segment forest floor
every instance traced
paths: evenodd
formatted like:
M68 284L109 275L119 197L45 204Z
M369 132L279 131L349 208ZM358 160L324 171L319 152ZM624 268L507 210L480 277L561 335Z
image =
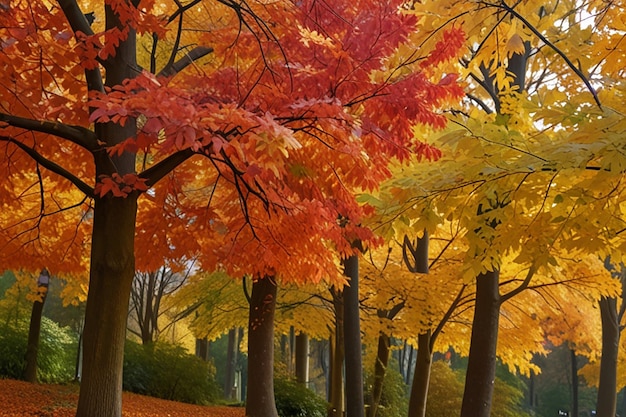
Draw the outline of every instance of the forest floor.
M0 417L74 417L78 398L78 386L73 384L63 385L34 384L9 379L0 379ZM244 408L224 406L200 406L164 400L125 392L123 396L123 417L244 417Z

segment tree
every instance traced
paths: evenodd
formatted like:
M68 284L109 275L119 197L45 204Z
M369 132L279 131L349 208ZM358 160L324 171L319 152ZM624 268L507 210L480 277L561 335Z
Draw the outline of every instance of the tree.
M620 342L620 334L624 327L622 320L626 311L626 270L622 264L619 268L610 264L607 259L605 264L615 278L620 280L621 286L620 307L618 308L618 297L604 297L600 299L599 303L602 327L602 351L600 369L597 403L597 415L600 417L608 417L616 415L617 407L617 395L618 391L617 380L618 357Z
M557 256L559 246L565 253L574 250L603 257L606 253L616 251L622 254L623 242L619 236L623 228L608 217L599 218L596 203L612 213L622 199L619 185L623 169L623 157L616 155L618 132L610 129L599 139L596 132L617 122L612 111L603 111L600 95L590 85L606 58L599 50L611 44L611 54L622 54L612 33L601 22L616 11L611 7L589 5L590 13L597 12L599 29L590 30L580 23L586 5L568 4L565 9L540 7L530 2L510 6L504 2L486 3L477 8L473 3L444 5L440 2L422 2L413 6L423 15L438 16L425 20L424 26L433 33L451 24L461 24L469 35L469 54L461 60L468 72L468 106L451 116L455 129L442 136L444 158L435 169L421 175L411 173L393 182L388 189L395 201L407 201L397 211L409 230L419 231L425 226L417 221L420 215L433 223L446 219L459 218L463 228L471 235L466 266L475 261L473 268L464 268L467 277L486 278L492 285L480 286L476 312L482 311L480 300L490 300L492 332L476 339L493 341L489 348L478 351L490 353L467 371L482 370L495 359L496 306L500 305L497 281L513 283L502 276L504 266L524 265L531 270L543 269L544 278L556 272L549 265L565 260ZM482 391L468 394L464 415L487 415L493 371L488 372L484 381L466 388ZM606 76L600 84L608 90L621 89L618 76L610 64ZM582 47L590 57L582 71L572 63L571 57L580 55ZM466 196L475 193L477 200L471 203L455 192L462 187ZM557 47L551 40L552 36L569 39ZM449 208L434 202L440 197L449 204ZM475 166L462 156L483 161ZM559 85L562 92L555 95L552 82ZM473 332L483 331L487 325L473 326ZM525 279L515 279L516 283L526 287ZM601 225L601 235L590 225ZM459 161L465 166L457 170L454 165ZM615 290L607 285L607 294ZM430 188L433 193L419 191ZM551 200L555 204L544 209ZM507 258L506 253L519 255ZM612 101L611 92L605 97Z
M140 337L142 344L146 345L156 341L163 329L168 327L177 321L177 317L173 317L162 327L159 326L159 319L164 312L162 308L162 303L165 297L169 296L181 287L185 282L191 266L187 267L187 272L179 273L175 272L171 267L163 266L159 270L150 272L136 272L131 291L131 300L130 315L129 319L134 320L138 330L131 325L128 327L130 332Z
M47 296L50 279L50 273L44 268L41 272L38 281L38 285L37 298L33 303L29 329L26 356L26 364L24 372L24 380L32 383L37 382L37 367L39 344L41 326L41 322L44 304Z
M1 139L7 144L3 151L5 178L24 173L18 184L38 187L41 193L29 196L30 220L19 225L28 232L4 233L13 254L26 244L29 253L66 253L79 260L91 225L90 279L85 321L83 378L77 416L121 415L121 371L126 315L135 267L135 238L171 234L179 244L191 218L202 239L186 239L174 249L189 253L200 250L197 242L204 242L202 262L209 268L223 262L231 275L274 276L287 255L307 254L282 279L306 276L301 271L329 271L334 264L326 238L330 238L341 257L352 254L349 243L356 237L368 243L370 235L358 225L363 212L348 190L358 187L366 190L388 175L386 160L430 149L410 135L410 128L416 121L441 126L445 118L436 111L442 101L460 94L453 77L429 80L427 69L450 57L450 50L426 52L422 63L407 36L414 30L415 18L398 13L399 3L353 4L338 11L315 2L292 5L240 5L226 1L206 8L216 29L206 32L207 20L194 17L201 1L156 5L151 2L106 1L92 4L97 24L92 28L77 2L61 0L58 7L47 7L44 2L10 4L11 13L2 13L3 38L8 41L1 57L9 84L2 84ZM60 212L70 220L57 224L64 238L40 248L38 233L53 236L48 222L37 222ZM309 243L291 241L278 222L293 218L282 225L305 225ZM155 208L169 220L161 224L137 215L140 195L144 204ZM192 65L213 52L218 58L200 72ZM81 192L63 201L54 197L71 185ZM5 182L16 204L27 197ZM150 55L138 65L138 46L147 46ZM204 184L196 195L182 184ZM351 220L349 227L335 225L339 215ZM155 247L172 249L163 240ZM312 273L308 279L320 280L320 273ZM261 253L245 245L252 241ZM12 261L23 266L24 256Z

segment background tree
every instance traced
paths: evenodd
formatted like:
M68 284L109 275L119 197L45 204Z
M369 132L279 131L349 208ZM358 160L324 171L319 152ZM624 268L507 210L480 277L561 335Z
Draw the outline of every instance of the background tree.
M162 306L164 299L175 292L184 284L193 265L189 265L181 272L177 272L170 267L164 266L154 272L136 272L131 291L131 301L129 318L131 321L128 328L130 332L138 336L141 340L142 344L146 345L156 341L160 333L176 322L179 317L169 317L167 322L159 324L159 319L165 312Z

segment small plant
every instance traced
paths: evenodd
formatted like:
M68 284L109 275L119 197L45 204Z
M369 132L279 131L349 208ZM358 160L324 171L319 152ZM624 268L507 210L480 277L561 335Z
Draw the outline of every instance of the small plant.
M274 380L275 399L279 417L327 417L328 403L315 393L304 386L290 379L280 377Z

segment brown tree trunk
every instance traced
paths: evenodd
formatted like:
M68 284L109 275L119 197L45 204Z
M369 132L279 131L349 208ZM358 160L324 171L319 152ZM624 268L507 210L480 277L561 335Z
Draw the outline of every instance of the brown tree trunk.
M206 337L201 339L196 338L195 351L195 356L203 360L204 361L208 361L209 359L209 342L207 338Z
M24 380L33 383L37 382L37 367L38 353L43 307L47 296L48 286L39 284L38 288L38 292L41 297L41 300L36 300L33 304L31 315L25 360ZM48 273L44 270L47 275Z
M349 279L349 285L345 287L343 291L344 301L344 325L345 361L346 405L346 417L364 417L364 403L363 386L362 363L362 347L360 327L358 271L358 255L353 255L344 261L345 274Z
M617 390L616 382L617 374L617 363L619 348L620 333L616 299L604 297L599 301L602 327L602 352L600 370L600 376L597 401L597 417L614 417L616 414Z
M275 403L273 375L274 355L274 321L277 287L272 276L254 281L250 300L248 338L248 376L246 410L246 417L277 417L278 415Z
M234 399L233 390L235 382L236 365L238 346L238 329L234 328L228 332L228 342L226 364L224 388L224 397L227 399Z
M431 337L431 331L429 330L425 333L418 334L418 346L416 363L409 403L408 417L424 417L426 413L427 396L428 392L432 360Z
M390 352L390 337L383 333L379 333L376 359L374 371L374 382L372 388L372 398L368 412L368 417L376 417L378 409L382 396L383 384L389 360Z
M475 312L472 326L471 341L464 393L461 412L461 417L489 417L491 408L496 366L496 350L498 331L500 304L499 285L499 270L487 272L478 276L476 282L476 289Z
M342 417L344 413L344 395L343 372L343 365L345 356L344 345L344 321L343 298L343 293L332 290L331 292L333 299L335 314L335 336L331 338L330 349L331 354L330 367L331 380L330 385L329 400L330 404L329 411L329 417Z
M83 340L83 360L82 377L77 412L77 417L121 417L123 356L126 332L126 324L130 293L134 272L134 243L135 219L137 206L135 196L124 198L106 197L95 201L91 262L90 283L86 307Z
M130 293L135 270L134 245L138 194L134 192L124 198L113 197L110 193L103 197L95 197L91 258L90 280L86 308L83 341L83 371L76 417L121 417L123 358ZM105 8L106 29L121 28L128 32L127 38L120 42L115 55L104 63L106 74L106 88L119 85L136 75L136 35L135 30L122 24L108 4ZM135 172L135 154L124 153L120 156L110 156L105 151L94 154L97 180L101 174L110 175L117 173L121 176ZM135 135L137 126L131 118L123 126L113 123L96 123L95 130L98 140L111 147Z
M571 409L572 407L571 417L579 417L579 389L578 366L576 351L574 349L570 349L571 380L572 382L572 400Z
M307 334L302 332L295 336L295 364L296 378L297 382L307 387L309 380L309 338Z

